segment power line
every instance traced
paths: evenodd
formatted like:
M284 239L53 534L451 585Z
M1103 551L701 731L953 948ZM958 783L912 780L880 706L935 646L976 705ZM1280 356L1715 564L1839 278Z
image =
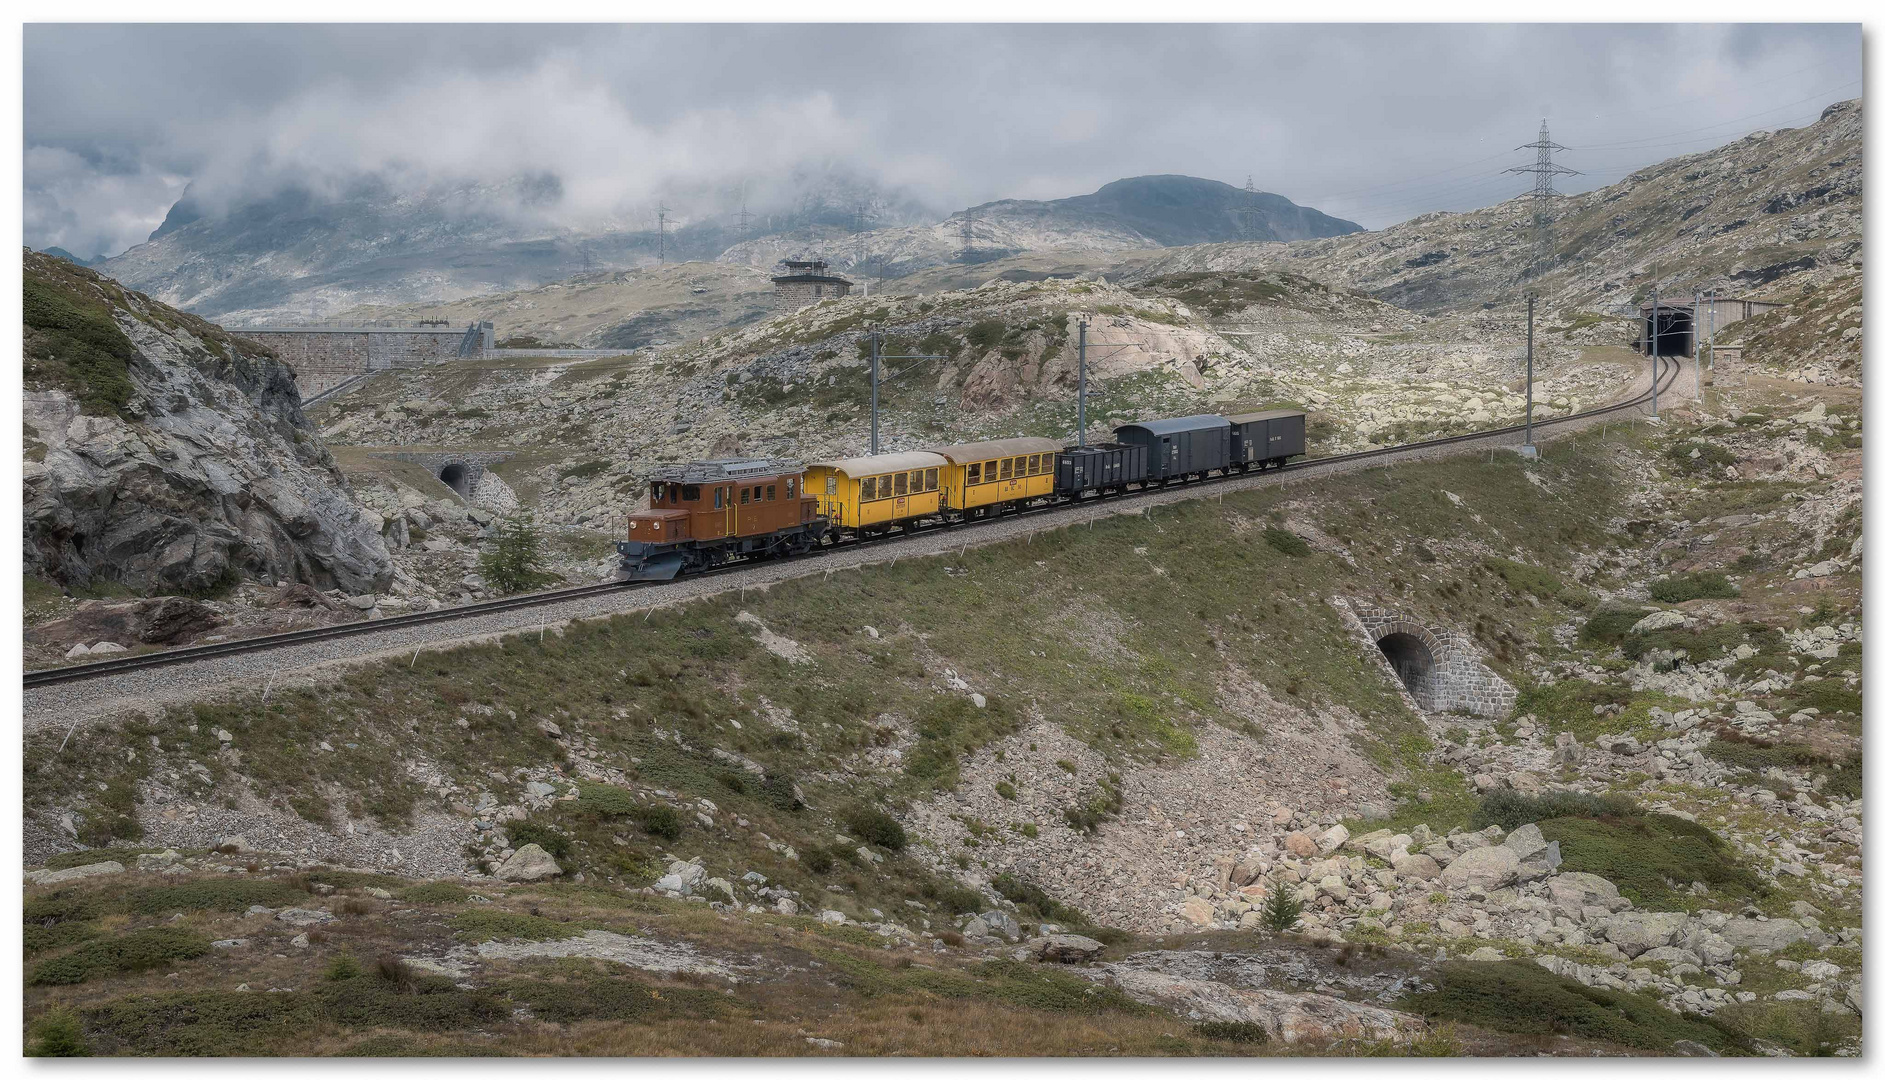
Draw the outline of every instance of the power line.
M1578 171L1556 164L1552 158L1553 153L1570 149L1551 140L1547 121L1541 120L1541 127L1536 141L1516 148L1535 150L1535 160L1531 165L1508 168L1505 172L1534 175L1534 184L1529 196L1533 201L1533 261L1527 276L1535 277L1548 269L1555 260L1555 247L1552 240L1550 202L1561 195L1554 188L1554 178L1561 175L1578 175Z

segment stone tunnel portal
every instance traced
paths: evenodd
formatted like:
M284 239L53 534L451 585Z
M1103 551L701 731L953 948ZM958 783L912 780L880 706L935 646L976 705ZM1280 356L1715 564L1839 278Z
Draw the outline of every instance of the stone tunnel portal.
M1391 633L1376 641L1394 671L1417 702L1424 708L1433 709L1433 679L1435 663L1433 652L1423 640L1409 633Z
M449 486L462 497L469 497L470 493L468 476L466 466L460 463L450 463L443 466L439 471L438 476L439 480Z

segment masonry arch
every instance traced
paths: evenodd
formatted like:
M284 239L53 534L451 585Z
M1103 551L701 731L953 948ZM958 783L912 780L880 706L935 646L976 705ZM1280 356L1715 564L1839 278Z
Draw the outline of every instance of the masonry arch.
M1434 709L1435 648L1429 636L1405 631L1396 631L1377 637L1376 644L1397 676L1406 687L1410 695L1425 709Z
M468 498L470 494L470 482L468 468L464 463L450 462L441 467L438 473L438 479L450 487L461 497Z

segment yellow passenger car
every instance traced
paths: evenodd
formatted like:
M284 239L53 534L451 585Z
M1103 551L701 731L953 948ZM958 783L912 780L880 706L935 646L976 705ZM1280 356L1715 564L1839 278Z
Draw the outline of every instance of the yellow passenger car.
M833 529L875 531L915 519L939 515L941 511L941 472L949 463L939 454L924 452L899 452L821 462L806 467L805 492L817 498L819 513L826 517Z
M949 462L943 473L943 506L952 513L975 517L996 513L1007 505L1053 495L1055 479L1055 460L1060 446L1051 439L1022 437L946 446L935 451Z

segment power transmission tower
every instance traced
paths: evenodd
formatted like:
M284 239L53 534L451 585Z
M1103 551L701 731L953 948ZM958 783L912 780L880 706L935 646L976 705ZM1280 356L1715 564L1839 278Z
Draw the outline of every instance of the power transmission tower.
M737 228L742 243L750 237L751 225L750 227L751 216L747 208L747 201L744 186L742 184L741 201L741 206L737 216L738 223Z
M973 208L964 210L961 231L961 260L969 263L974 252L973 243Z
M1533 202L1533 261L1523 276L1534 277L1545 272L1555 261L1555 248L1552 236L1551 201L1561 195L1554 188L1554 177L1562 175L1580 175L1579 171L1555 164L1552 156L1555 151L1564 151L1570 149L1551 140L1547 121L1542 120L1537 142L1522 145L1515 149L1533 149L1536 155L1533 164L1509 168L1504 172L1534 175L1534 188L1528 193Z
M657 212L658 218L658 257L659 265L665 266L665 224L666 216L670 209L663 204L658 204Z
M1249 239L1253 236L1260 212L1256 203L1256 191L1254 187L1253 175L1247 174L1242 204L1233 211L1238 223L1240 237Z

